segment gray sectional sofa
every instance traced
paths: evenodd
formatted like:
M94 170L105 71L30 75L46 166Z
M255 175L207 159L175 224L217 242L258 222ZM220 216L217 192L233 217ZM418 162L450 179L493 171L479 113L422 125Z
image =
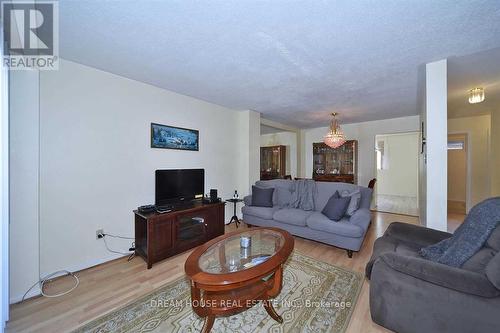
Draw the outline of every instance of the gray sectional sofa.
M255 185L262 188L275 188L273 199L273 207L260 207L252 206L252 199L251 195L244 198L245 205L242 209L243 219L246 224L264 227L276 227L284 229L294 235L346 249L349 257L352 257L353 251L359 251L371 221L370 206L372 195L372 190L365 187L344 183L326 182L316 182L316 189L313 194L315 208L311 211L306 211L296 208L280 207L280 192L277 188L293 191L294 187L294 180L285 180L258 181ZM345 191L352 192L360 189L361 195L359 208L351 217L345 217L336 223L321 213L329 199L337 190L341 192Z

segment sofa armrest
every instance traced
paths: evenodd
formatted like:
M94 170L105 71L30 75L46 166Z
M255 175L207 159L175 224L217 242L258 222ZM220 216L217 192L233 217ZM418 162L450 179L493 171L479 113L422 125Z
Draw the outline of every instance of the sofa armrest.
M429 282L442 287L455 290L463 293L486 297L496 297L500 296L500 290L496 289L493 284L489 281L485 275L470 271L437 263L418 257L405 256L394 253L388 253L381 255L379 260L381 260L391 268L397 271L415 278Z
M395 239L416 244L423 247L437 243L443 240L452 236L453 235L449 233L411 224L398 222L392 222L384 233L385 236L389 236Z
M248 195L243 198L244 202L245 205L247 206L251 206L252 202L252 195Z
M371 213L369 209L361 208L357 210L356 210L354 214L349 218L349 222L352 224L356 225L363 229L365 231L367 230L371 220Z

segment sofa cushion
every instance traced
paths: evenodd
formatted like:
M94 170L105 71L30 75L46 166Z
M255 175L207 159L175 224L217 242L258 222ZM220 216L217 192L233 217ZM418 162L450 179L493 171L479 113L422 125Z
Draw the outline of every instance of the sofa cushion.
M273 199L272 201L274 189L270 188L266 189L255 186L252 186L252 206L265 207L273 207Z
M361 194L361 199L359 205L359 207L370 209L372 193L372 189L352 184L345 183L331 182L316 182L316 193L314 194L315 210L318 211L322 211L330 197L337 191L341 193L344 191L348 191L350 193L359 190Z
M290 208L285 208L276 211L273 216L273 219L279 222L300 226L305 226L307 218L313 213L310 211L305 211L300 209Z
M294 187L293 188L294 180L274 179L272 180L265 180L257 181L254 185L260 188L271 188L275 189L274 193L273 194L273 206L278 206L283 198L279 198L280 191L283 190L287 190L291 192L292 192Z
M496 227L496 228L491 234L486 243L487 246L495 250L496 251L500 251L500 225Z
M338 221L342 219L346 213L348 207L351 199L349 196L345 197L340 197L338 191L332 195L323 209L322 213L330 219L336 221Z
M342 197L350 197L351 199L347 208L346 213L347 216L352 216L358 209L360 204L361 198L361 192L358 188L357 190L351 192L346 190L342 191L341 194Z
M484 247L475 254L462 265L463 269L480 273L484 273L486 267L491 260L497 252L489 247Z
M294 181L292 180L278 179L274 179L272 180L260 180L255 183L256 186L263 188L282 188L287 189L291 191L293 190L293 185Z
M242 209L242 213L244 214L253 216L258 217L263 219L272 220L274 213L280 208L274 207L267 207L247 206L243 206Z
M334 222L327 217L323 214L319 212L313 212L307 219L306 223L309 228L316 230L326 232L342 236L358 238L363 236L364 230L360 227L356 225L350 224L347 218L342 219L338 222Z
M488 264L485 271L487 277L492 284L498 289L500 289L500 252L498 252Z
M292 193L289 189L280 187L276 187L275 189L273 201L274 205L279 207L281 208L285 208L290 206L290 202L292 198Z

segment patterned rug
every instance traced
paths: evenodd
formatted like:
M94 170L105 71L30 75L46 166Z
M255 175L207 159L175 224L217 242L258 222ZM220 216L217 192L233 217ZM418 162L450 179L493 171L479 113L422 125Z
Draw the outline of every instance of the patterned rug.
M281 325L270 317L260 303L241 313L228 317L217 317L211 332L243 332L344 332L348 325L362 286L363 279L362 274L328 264L294 252L286 264L284 270L282 291L273 302L276 311L285 319ZM203 318L199 318L191 309L189 284L187 278L183 277L170 283L122 308L112 312L79 328L74 332L92 332L96 333L117 332L200 332L203 325Z

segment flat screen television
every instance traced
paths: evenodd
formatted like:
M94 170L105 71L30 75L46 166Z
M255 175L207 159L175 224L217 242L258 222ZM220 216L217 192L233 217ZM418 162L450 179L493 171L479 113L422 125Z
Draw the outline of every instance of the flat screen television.
M194 199L203 197L204 191L204 169L174 169L172 170L156 170L155 175L155 205L161 205L176 204L191 201Z

